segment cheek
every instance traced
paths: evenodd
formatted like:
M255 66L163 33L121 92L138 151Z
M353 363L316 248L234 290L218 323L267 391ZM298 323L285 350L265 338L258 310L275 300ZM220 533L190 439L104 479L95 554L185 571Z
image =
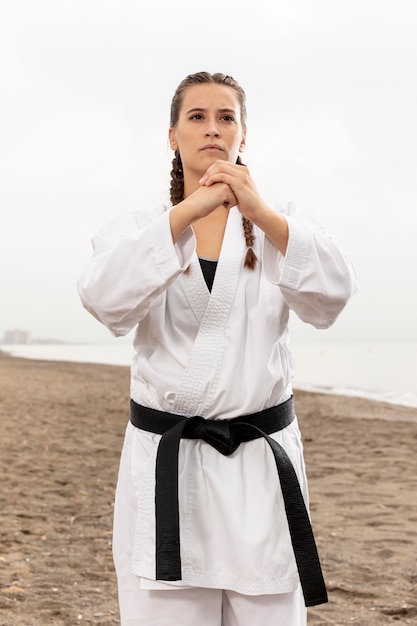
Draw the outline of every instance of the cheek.
M183 132L178 133L176 137L177 143L178 148L183 151L187 149L187 147L192 146L195 140L194 133L181 131Z
M231 145L233 152L234 152L238 153L240 149L242 141L243 140L239 137L235 137L232 142Z

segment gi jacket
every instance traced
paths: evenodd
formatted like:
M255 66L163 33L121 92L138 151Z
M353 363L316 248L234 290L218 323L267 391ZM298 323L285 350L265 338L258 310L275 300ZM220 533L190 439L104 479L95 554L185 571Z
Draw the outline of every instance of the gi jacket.
M290 239L285 258L256 226L254 250L259 261L254 272L244 267L246 248L238 206L230 210L212 290L208 291L195 250L195 238L190 226L174 246L169 225L170 204L147 213L137 212L121 217L94 238L94 255L78 285L83 305L115 335L124 335L135 327L135 353L131 370L131 397L139 404L186 416L198 415L215 420L253 413L280 403L290 397L294 365L289 346L288 322L290 308L304 321L322 329L331 326L356 288L356 277L350 261L318 223L297 213L293 204L276 207L287 218ZM266 442L260 439L242 444L230 457L224 457L202 440L181 440L179 462L182 581L170 584L225 588L248 594L290 592L298 586L298 576L273 456ZM165 587L167 583L151 582L155 579L154 464L159 435L137 430L129 423L122 457L118 491L128 490L130 480L135 494L134 521L126 520L125 542L131 527L131 567L145 588ZM284 447L295 468L307 504L308 497L300 434L296 420L286 428L272 436Z

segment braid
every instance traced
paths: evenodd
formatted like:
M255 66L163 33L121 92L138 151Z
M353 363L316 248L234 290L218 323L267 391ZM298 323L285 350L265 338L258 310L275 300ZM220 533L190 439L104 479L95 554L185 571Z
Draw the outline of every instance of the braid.
M247 252L245 258L244 267L247 267L249 269L254 270L256 266L257 259L256 255L253 250L253 246L255 239L253 232L253 223L242 215L242 222L243 230L247 248ZM240 165L244 165L241 160L239 155L238 157L236 163Z
M170 192L170 198L173 205L180 203L184 198L184 178L181 158L178 150L176 150L175 155L172 161L171 179Z
M255 238L253 234L253 225L251 221L246 218L242 216L242 222L245 239L246 240L247 252L245 258L244 266L251 270L255 269L256 265L257 259L256 255L253 250L253 245Z
M184 178L181 158L178 150L175 150L175 155L172 161L171 179L170 192L170 199L173 205L179 204L184 198ZM189 266L184 270L184 274L189 274L190 266Z

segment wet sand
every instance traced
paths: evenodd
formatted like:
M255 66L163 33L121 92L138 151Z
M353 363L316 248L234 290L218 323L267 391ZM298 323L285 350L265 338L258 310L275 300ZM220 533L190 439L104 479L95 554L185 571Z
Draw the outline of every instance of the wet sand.
M2 479L0 489L0 626L24 626L93 624L103 626L119 624L116 585L111 553L111 533L114 491L124 431L128 417L129 372L127 367L25 360L0 355L0 466ZM417 624L417 410L362 399L309 393L298 391L296 395L297 411L303 435L310 492L312 518L329 594L329 604L309 609L309 626Z

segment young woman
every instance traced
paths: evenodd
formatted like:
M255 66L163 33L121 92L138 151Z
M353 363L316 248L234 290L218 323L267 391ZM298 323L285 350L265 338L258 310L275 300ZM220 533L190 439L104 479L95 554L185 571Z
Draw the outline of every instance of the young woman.
M298 214L291 203L275 207L266 203L258 192L247 167L239 160L246 143L245 93L230 75L202 73L190 75L179 85L172 102L169 141L174 153L170 202L151 211L133 213L118 219L94 239L94 254L78 286L83 305L118 337L136 328L131 379L131 419L127 427L116 494L113 549L118 580L121 626L158 625L177 626L306 626L306 606L327 602L326 593L309 520L307 485L300 434L294 412L291 384L295 366L289 349L288 320L290 310L317 328L330 327L357 287L350 260L313 219Z

